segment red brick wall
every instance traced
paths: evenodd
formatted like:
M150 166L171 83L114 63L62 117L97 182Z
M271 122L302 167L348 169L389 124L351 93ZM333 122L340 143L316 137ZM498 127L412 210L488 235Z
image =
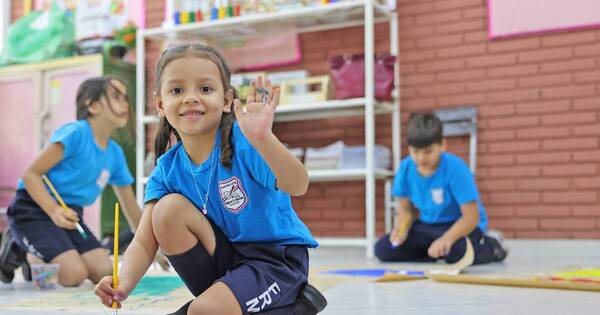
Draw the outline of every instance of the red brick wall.
M489 214L491 227L503 230L509 238L600 238L600 29L490 41L487 37L486 0L399 0L401 86L403 119L405 123L409 112L475 104L479 110L479 135L477 181ZM364 236L364 187L361 182L311 184L306 197L294 199L294 206L316 236ZM283 141L295 146L323 146L340 139L351 144L363 143L364 125L362 119L342 118L313 121L275 124L276 133ZM301 65L293 68L304 68L314 75L328 73L328 58L336 54L362 52L362 27L301 35L303 60ZM149 27L159 26L162 19L162 1L148 0L147 5L147 23ZM388 116L377 118L377 143L390 145L392 139ZM376 52L386 52L389 48L387 24L376 26ZM450 140L449 150L466 158L468 145L465 138ZM151 42L147 53L150 78L160 46ZM382 210L383 200L381 182L377 188L377 208ZM383 230L383 212L378 210L378 234Z
M480 123L477 180L490 216L490 225L506 232L512 238L600 238L600 144L600 29L491 41L487 39L486 0L449 0L443 1L399 0L401 49L400 62L402 71L402 105L405 112L455 106L463 104L474 104L478 106Z

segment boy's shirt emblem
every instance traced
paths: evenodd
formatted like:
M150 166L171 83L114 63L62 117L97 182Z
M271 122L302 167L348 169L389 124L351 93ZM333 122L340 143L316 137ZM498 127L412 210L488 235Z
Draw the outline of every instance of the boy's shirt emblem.
M247 205L248 199L246 192L244 190L240 179L234 176L230 178L223 181L219 181L219 192L221 197L222 203L227 209L235 213L239 212Z
M431 193L433 202L438 205L440 205L444 203L444 190L440 188L436 189L431 189Z
M100 176L97 178L96 183L98 187L102 190L106 185L107 184L110 177L110 173L108 170L104 169L101 172Z

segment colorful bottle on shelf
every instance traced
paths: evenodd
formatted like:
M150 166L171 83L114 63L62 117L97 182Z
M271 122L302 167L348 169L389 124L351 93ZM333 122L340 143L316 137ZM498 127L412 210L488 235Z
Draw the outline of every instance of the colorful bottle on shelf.
M219 2L221 1L215 0L211 10L211 20L217 20L219 17Z
M189 20L189 21L187 22L192 23L196 22L196 11L195 11L193 6L191 7L190 7L188 12Z
M199 11L201 15L203 21L206 20L210 20L211 18L211 1L207 0L202 0L204 1L200 1L199 6Z
M194 5L193 10L194 10L195 22L201 22L203 19L203 17L201 9L201 3L198 1L194 1Z
M233 5L229 4L227 7L227 11L226 16L229 17L233 17L234 15L234 10Z
M240 16L241 14L241 4L237 1L236 1L233 7L234 7L234 11L233 15L236 16Z
M226 17L227 11L227 2L229 2L225 0L223 1L219 1L218 12L218 17L219 19L223 19Z
M184 0L180 2L180 7L181 9L179 13L180 13L180 20L181 24L188 24L190 21L190 17L189 13L190 13L189 7L190 3L188 0Z
M177 25L181 24L180 13L181 12L175 12L173 15L173 20L175 25Z
M169 0L167 3L167 10L172 12L172 16L173 22L174 25L178 25L181 24L181 15L180 13L181 9L181 5L180 1L173 0Z

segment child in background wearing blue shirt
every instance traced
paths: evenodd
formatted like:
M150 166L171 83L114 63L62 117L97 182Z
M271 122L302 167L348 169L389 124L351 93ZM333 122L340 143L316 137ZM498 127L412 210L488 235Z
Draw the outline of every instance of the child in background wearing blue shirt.
M53 263L60 265L58 281L62 286L77 286L87 278L96 283L103 277L112 273L112 265L107 252L83 222L83 207L93 204L107 183L113 186L131 227L135 228L141 217L141 210L137 204L132 189L133 178L130 174L122 148L109 137L115 129L125 127L130 117L126 86L122 81L109 77L98 77L85 80L78 89L76 100L76 122L68 123L54 132L45 148L26 170L18 184L16 195L8 209L9 229L4 234L0 251L0 277L3 282L12 282L15 270L22 262L27 251L27 261L32 264ZM69 208L65 212L41 179L45 173ZM86 239L75 230L78 222L87 234Z
M375 255L382 261L404 261L433 262L442 257L448 263L454 263L462 258L466 250L465 236L469 237L473 245L475 254L474 264L480 264L503 261L507 253L498 240L486 235L488 222L486 212L479 195L473 175L462 159L445 151L445 140L443 140L443 123L432 113L420 113L412 116L408 126L408 142L410 156L403 160L394 178L393 195L399 199L398 218L396 228L389 234L382 237L375 246ZM403 234L399 227L407 216L414 218ZM414 211L418 209L418 217Z
M110 307L113 301L122 302L130 294L147 270L159 244L176 271L196 298L186 304L174 314L210 314L233 315L253 313L270 314L316 314L325 308L326 300L317 289L307 284L308 268L308 248L318 245L291 205L290 195L303 195L308 188L308 174L304 166L282 144L272 132L274 112L279 100L279 90L273 91L268 80L264 86L261 78L251 84L245 111L230 83L230 70L219 52L207 46L197 44L176 46L164 51L157 65L155 103L162 123L155 142L157 162L146 187L144 212L138 231L125 254L117 288L113 290L111 277L104 277L96 287L96 294L106 306ZM173 135L179 141L165 152Z

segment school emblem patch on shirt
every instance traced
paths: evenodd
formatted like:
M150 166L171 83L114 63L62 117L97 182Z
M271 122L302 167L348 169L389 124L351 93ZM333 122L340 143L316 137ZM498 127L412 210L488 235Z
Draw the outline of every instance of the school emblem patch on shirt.
M431 189L431 193L433 202L438 205L440 205L444 203L444 190L440 188L438 189Z
M96 183L99 188L102 189L106 186L110 177L110 173L108 170L104 169L101 172L100 176L97 178Z
M235 213L237 213L243 209L247 205L248 198L242 186L240 179L236 177L232 177L223 181L219 181L219 192L221 197L222 203L227 209Z

